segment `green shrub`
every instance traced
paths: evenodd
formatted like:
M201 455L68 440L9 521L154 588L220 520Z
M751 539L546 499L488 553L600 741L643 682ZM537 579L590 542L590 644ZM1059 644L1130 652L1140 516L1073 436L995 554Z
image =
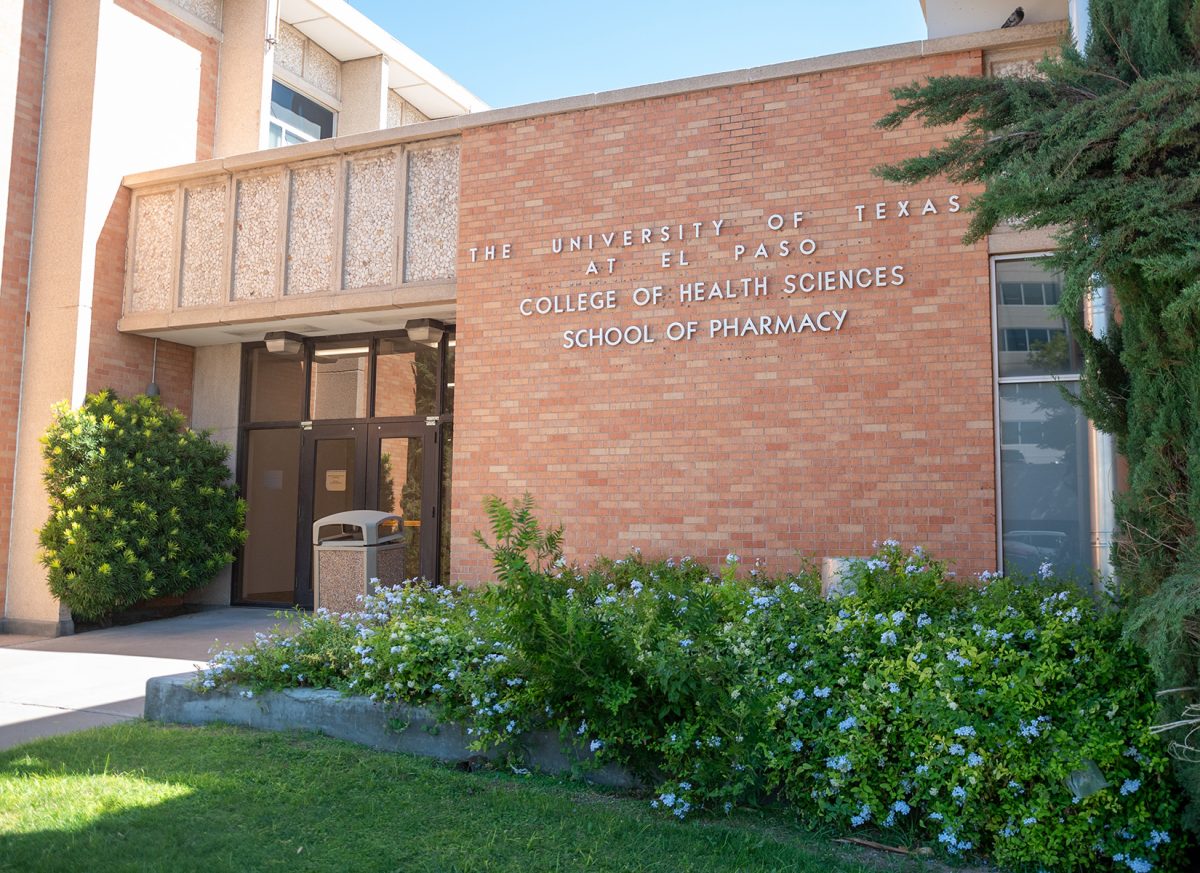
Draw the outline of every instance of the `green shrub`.
M159 595L178 595L208 582L221 568L232 561L236 549L244 540L245 507L227 483L227 448L212 441L207 434L185 428L183 415L144 395L125 401L108 391L90 395L80 409L72 411L66 403L56 406L54 421L42 439L45 465L44 479L51 506L50 516L40 532L41 560L48 569L50 591L80 619L102 619L113 612Z
M522 731L552 727L600 761L619 761L655 788L651 805L682 818L701 808L717 811L766 802L782 804L806 822L884 834L885 840L929 842L951 858L982 854L1007 867L1064 870L1178 868L1185 854L1172 777L1161 743L1150 733L1155 709L1152 678L1141 651L1122 640L1118 616L1097 611L1078 589L1052 579L986 579L978 586L961 584L925 552L888 541L870 559L852 565L856 594L831 602L821 599L815 572L772 578L731 556L716 573L689 559L649 561L637 553L582 568L561 561L557 532L538 528L528 503L491 505L499 586L484 590L409 587L380 590L353 616L316 615L304 623L353 641L354 657L334 684L382 700L424 705L467 726L478 746L518 748ZM269 640L221 659L201 677L206 688L231 683L273 687L317 683L294 675L304 632L290 640Z

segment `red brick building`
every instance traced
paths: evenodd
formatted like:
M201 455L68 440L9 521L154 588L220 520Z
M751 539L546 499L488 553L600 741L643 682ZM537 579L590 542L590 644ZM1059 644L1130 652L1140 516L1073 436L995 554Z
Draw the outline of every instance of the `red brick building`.
M861 554L888 536L925 545L969 572L1052 562L1085 574L1101 566L1108 455L1054 383L1075 381L1078 364L1055 306L1059 281L1037 263L1049 239L1011 228L969 248L960 244L973 191L942 183L911 189L878 180L872 168L930 148L943 134L910 126L884 133L873 125L892 105L888 89L933 75L1021 75L1063 36L1067 3L1032 4L1024 27L967 34L930 7L931 40L490 112L435 71L381 38L333 0L317 4L346 31L335 41L301 18L287 32L259 6L217 2L217 26L180 4L127 0L98 4L99 14L154 29L195 85L189 152L122 168L116 184L90 186L84 215L73 214L49 177L35 195L28 183L38 138L14 136L5 255L0 401L22 414L0 420L0 537L9 536L5 620L10 628L69 629L69 616L50 600L36 564L36 529L44 515L35 446L52 402L106 386L136 393L154 381L165 398L235 447L235 477L249 502L250 541L235 568L196 595L197 602L311 603L311 523L346 508L382 509L404 517L407 573L470 583L489 577L488 557L472 540L486 496L532 494L546 519L564 524L572 558L640 549L715 562L731 551L780 571L812 558ZM17 111L50 143L52 112L71 95L56 69L52 27L47 81L22 67ZM30 222L43 213L74 228L78 257L65 267L40 250ZM27 2L24 20L29 57L46 44L45 3ZM49 376L51 361L73 346L72 364ZM254 46L267 33L277 40L261 65Z

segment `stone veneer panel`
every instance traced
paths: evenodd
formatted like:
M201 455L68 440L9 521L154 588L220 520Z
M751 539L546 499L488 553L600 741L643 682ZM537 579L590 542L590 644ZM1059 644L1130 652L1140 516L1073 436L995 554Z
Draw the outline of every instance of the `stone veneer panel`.
M233 270L231 296L233 300L254 300L274 297L276 291L278 260L280 202L282 182L279 174L238 179L236 183L236 221L234 233Z
M430 120L427 116L393 90L389 90L388 94L387 117L387 126L391 128Z
M403 116L404 106L408 104L401 98L397 92L389 89L387 96L387 127L392 128L403 125Z
M303 76L304 47L306 39L302 33L284 22L280 22L274 49L274 64L298 76Z
M174 5L198 18L216 29L220 30L222 25L222 0L170 0Z
M286 294L300 294L332 290L334 270L334 238L337 167L331 163L292 170L290 180L286 283Z
M356 611L361 607L356 598L365 593L365 549L327 550L321 549L316 551L319 575L316 607L339 613Z
M401 123L404 125L423 122L431 119L410 103L405 102L403 108L402 119Z
M184 220L180 302L182 306L211 305L221 303L223 296L224 278L223 274L226 202L227 190L224 182L185 189Z
M394 281L394 246L396 219L397 156L393 151L352 161L347 166L345 213L345 230L342 284L344 288L353 289L390 284Z
M306 44L303 76L306 81L334 97L340 97L340 80L341 64L336 58L309 39Z
M175 246L174 231L176 193L171 191L138 197L136 201L136 234L133 255L131 310L137 312L166 310L170 308L172 293L173 258Z
M415 151L409 154L405 260L405 281L417 281L453 277L455 272L455 258L457 243L459 161L459 148L456 144Z

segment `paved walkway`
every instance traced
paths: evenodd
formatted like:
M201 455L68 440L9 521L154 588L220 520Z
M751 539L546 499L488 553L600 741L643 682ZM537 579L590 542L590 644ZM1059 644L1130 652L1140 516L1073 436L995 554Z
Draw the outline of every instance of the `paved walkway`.
M196 665L207 661L209 650L218 639L223 647L250 642L256 632L269 630L278 623L273 609L234 607L51 639L0 634L0 750L32 739L140 717L143 712L145 683L151 677L192 673Z

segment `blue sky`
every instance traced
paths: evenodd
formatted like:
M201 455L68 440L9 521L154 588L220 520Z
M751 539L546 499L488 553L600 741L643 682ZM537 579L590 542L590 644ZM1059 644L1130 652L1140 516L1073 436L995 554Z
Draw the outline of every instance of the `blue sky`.
M490 104L499 107L925 38L925 27L918 0L792 0L788 2L704 2L597 0L593 2L526 0L517 3L489 2L399 3L394 0L349 0L360 10Z

